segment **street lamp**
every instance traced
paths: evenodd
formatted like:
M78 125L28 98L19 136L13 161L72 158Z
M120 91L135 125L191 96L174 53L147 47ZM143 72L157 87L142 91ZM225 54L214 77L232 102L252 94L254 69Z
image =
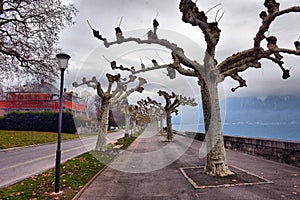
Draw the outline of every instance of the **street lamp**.
M57 145L56 156L56 161L55 172L56 176L55 181L55 193L57 193L59 192L60 182L60 173L61 153L61 140L62 120L62 108L63 96L63 92L64 72L65 70L68 66L68 61L71 57L69 55L62 53L60 53L56 55L57 61L58 59L58 64L61 71L60 91L59 104L59 110L58 129Z

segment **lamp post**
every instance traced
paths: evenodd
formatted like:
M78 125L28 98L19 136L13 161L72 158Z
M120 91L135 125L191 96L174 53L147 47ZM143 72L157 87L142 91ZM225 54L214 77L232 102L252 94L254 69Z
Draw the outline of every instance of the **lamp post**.
M62 110L63 96L63 92L64 72L65 70L68 66L68 61L70 58L70 56L66 54L62 53L60 53L56 55L57 61L58 59L58 64L61 71L60 91L59 106L59 110L58 129L57 146L56 155L56 159L55 172L56 176L55 181L55 193L57 193L59 192L60 182L60 174L61 154L61 140L62 120Z

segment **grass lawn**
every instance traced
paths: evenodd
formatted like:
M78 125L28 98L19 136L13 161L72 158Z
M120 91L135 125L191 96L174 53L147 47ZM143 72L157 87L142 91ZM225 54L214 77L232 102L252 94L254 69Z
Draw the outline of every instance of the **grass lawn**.
M93 154L85 153L72 159L61 165L61 177L60 181L61 185L60 189L64 193L57 195L53 194L54 189L55 173L54 169L48 170L43 173L39 175L33 176L16 184L0 190L0 200L12 199L16 200L33 199L67 199L71 200L88 181L98 173L101 169L105 167L104 163L107 163L117 155L117 151L113 150L113 146L109 145L106 152L93 152ZM128 146L128 140L125 145L124 140L119 139L118 142L119 145L124 145ZM133 142L136 137L134 137L129 141ZM102 159L97 159L95 157L100 158ZM101 160L103 163L102 163L98 160Z
M56 142L57 140L57 133L43 132L23 131L6 131L0 130L0 149L4 149L18 147L26 146L30 145L46 143L51 142ZM62 136L61 134L62 140L76 139L80 137L76 134L62 134Z

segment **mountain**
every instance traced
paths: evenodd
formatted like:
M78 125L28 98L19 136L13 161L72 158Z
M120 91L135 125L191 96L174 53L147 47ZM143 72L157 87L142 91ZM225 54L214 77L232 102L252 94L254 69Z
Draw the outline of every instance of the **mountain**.
M300 97L296 96L269 96L264 98L251 97L231 98L227 98L223 105L227 105L221 108L226 111L226 115L225 122L259 122L263 123L278 122L295 122L300 123Z

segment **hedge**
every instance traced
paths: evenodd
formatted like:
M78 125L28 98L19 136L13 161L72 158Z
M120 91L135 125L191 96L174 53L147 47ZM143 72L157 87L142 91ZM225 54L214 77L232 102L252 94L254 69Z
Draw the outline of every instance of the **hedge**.
M0 130L15 130L30 131L53 132L58 132L58 113L56 112L12 112L7 114L0 118ZM71 112L63 112L62 125L62 132L65 133L76 133L76 127L74 122L73 115Z

